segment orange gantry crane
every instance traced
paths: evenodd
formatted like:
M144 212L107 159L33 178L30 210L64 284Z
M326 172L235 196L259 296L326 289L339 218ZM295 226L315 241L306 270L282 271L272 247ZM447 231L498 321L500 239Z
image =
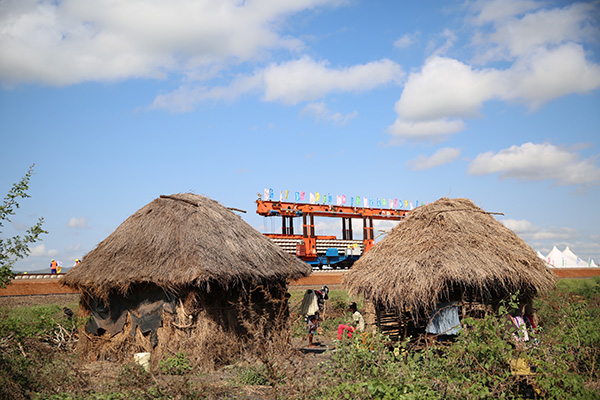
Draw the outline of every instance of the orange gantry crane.
M384 220L397 221L402 219L409 211L400 209L389 209L327 204L312 204L263 200L257 199L257 214L267 217L282 216L282 227L281 234L269 233L265 235L288 252L294 254L311 265L321 268L326 264L334 268L341 267L348 267L359 258L362 253L368 251L375 243L373 220ZM327 217L342 218L342 238L338 239L334 236L315 236L314 217ZM363 219L363 240L357 240L353 239L352 219ZM302 235L294 233L293 219L302 217Z

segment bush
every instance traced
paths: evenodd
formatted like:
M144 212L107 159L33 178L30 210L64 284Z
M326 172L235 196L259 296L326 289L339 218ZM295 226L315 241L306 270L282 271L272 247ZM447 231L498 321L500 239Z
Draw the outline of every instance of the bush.
M177 352L174 356L172 356L160 361L159 365L161 370L164 374L173 375L183 375L192 371L193 368L190 362L187 358L185 353L181 352Z

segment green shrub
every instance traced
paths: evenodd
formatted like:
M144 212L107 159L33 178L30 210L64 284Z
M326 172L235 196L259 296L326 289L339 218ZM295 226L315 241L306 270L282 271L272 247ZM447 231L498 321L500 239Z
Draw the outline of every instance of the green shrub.
M193 369L192 365L183 352L177 352L176 354L165 359L160 361L159 366L161 370L164 374L173 375L183 375L188 373L192 371Z

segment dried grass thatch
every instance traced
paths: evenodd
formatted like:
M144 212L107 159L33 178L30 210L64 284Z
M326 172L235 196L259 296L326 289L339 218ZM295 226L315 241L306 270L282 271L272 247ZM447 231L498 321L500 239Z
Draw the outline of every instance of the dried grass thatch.
M408 310L414 315L432 310L438 301L446 300L458 292L489 300L517 292L530 296L553 287L555 280L554 276L531 248L512 231L499 222L491 215L473 204L470 200L443 198L430 204L415 209L382 240L356 262L351 270L344 275L343 284L354 294L362 294L366 299L389 309Z
M308 275L311 270L307 264L284 252L232 212L215 201L202 196L187 193L160 197L143 207L127 219L108 237L84 257L79 265L69 271L63 279L64 283L92 296L107 299L111 292L126 293L131 287L151 283L167 291L176 291L185 287L195 287L210 291L210 286L215 284L225 288L240 286L247 288L271 282L278 283Z

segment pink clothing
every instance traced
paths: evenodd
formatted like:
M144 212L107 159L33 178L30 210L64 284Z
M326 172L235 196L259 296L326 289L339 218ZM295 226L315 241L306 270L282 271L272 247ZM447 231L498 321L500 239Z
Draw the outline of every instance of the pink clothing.
M338 332L337 337L338 340L341 340L343 336L344 331L345 329L347 333L347 337L350 338L352 337L352 333L356 331L355 330L352 326L341 324L340 324L338 328Z

